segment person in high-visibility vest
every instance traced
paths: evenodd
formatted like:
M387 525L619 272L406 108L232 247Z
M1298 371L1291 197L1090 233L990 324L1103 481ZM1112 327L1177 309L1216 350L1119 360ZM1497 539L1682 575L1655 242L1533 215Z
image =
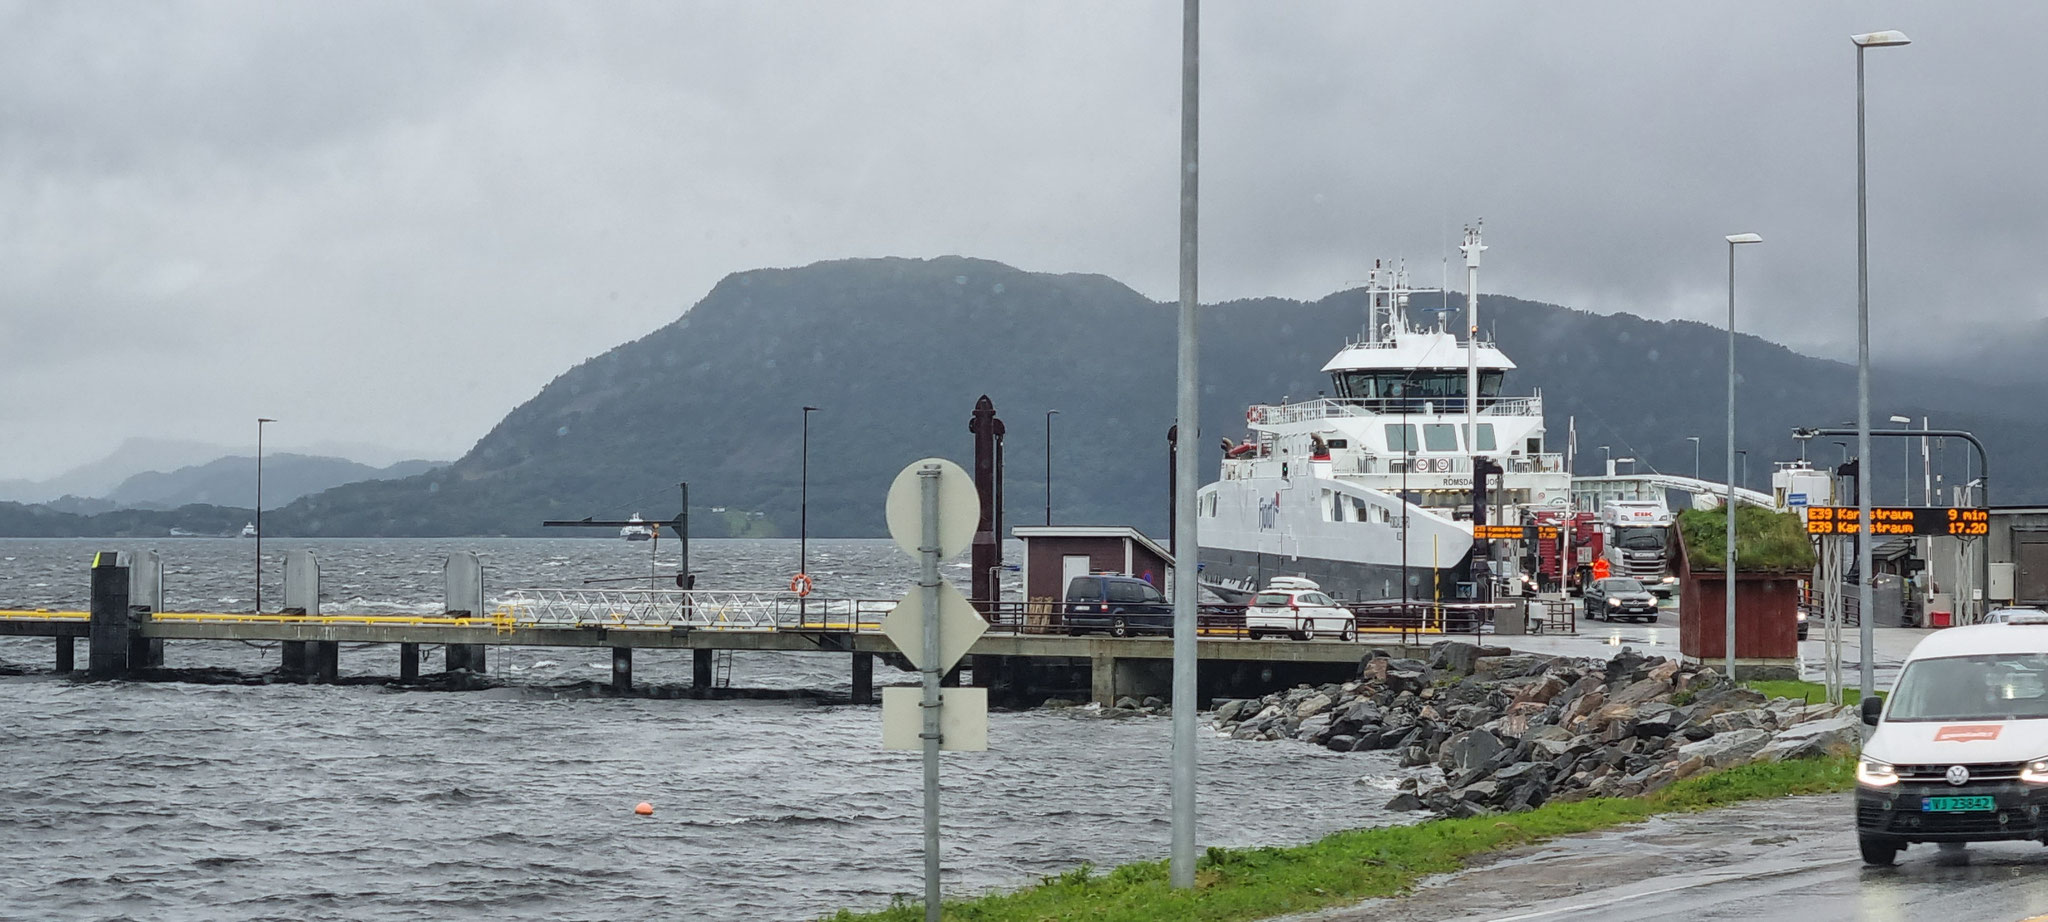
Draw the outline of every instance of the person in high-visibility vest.
M1595 580L1605 579L1609 577L1611 570L1609 562L1606 558L1602 557L1596 559L1592 566L1592 575Z

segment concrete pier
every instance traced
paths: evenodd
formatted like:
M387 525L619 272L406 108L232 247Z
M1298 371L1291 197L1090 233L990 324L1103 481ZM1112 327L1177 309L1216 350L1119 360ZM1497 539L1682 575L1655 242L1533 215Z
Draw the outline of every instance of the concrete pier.
M420 644L416 642L406 642L400 644L400 681L408 683L416 682L419 678Z
M288 552L285 556L285 612L317 617L320 613L320 572L318 561L310 551L301 549ZM330 659L338 656L338 647L332 642L287 642L283 644L281 672L289 681L303 682L317 679Z
M55 637L55 671L61 674L75 672L75 656L74 637L67 636Z
M483 568L477 555L472 552L459 552L448 555L444 570L445 581L444 610L451 616L480 616L484 611ZM450 644L447 649L446 666L448 671L464 670L479 673L487 672L486 647L480 644Z
M632 688L633 649L629 647L613 647L612 652L612 669L611 690L620 693L629 693Z

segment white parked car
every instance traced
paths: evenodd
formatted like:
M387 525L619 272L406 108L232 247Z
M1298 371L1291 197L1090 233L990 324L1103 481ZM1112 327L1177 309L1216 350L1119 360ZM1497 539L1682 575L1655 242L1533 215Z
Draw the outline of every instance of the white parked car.
M1301 578L1283 577L1273 579L1265 589L1256 594L1246 611L1245 620L1248 635L1255 639L1277 634L1304 640L1314 640L1319 636L1334 637L1343 641L1354 641L1357 632L1354 614L1321 591L1315 582Z
M1992 624L2020 623L2029 624L2040 624L2048 621L2048 613L2039 608L2029 607L2003 607L1994 609L1986 613L1983 623Z

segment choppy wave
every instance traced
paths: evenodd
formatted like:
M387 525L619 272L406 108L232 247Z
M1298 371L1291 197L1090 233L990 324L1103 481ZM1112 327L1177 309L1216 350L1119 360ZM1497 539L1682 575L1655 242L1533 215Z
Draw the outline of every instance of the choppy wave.
M395 692L367 680L396 672L395 648L351 645L341 651L342 672L365 683L334 686L76 682L49 677L49 641L0 638L0 692L8 696L0 753L0 918L218 920L298 918L607 920L633 918L802 919L921 892L921 781L916 754L881 751L878 710L798 701L620 699L590 693L582 656L546 649L498 649L490 662L501 687L485 691ZM1107 721L1068 711L991 714L991 752L948 754L943 771L946 885L953 892L1022 885L1081 864L1157 858L1167 850L1167 721ZM1383 787L1357 784L1361 776L1399 778L1386 756L1208 738L1202 750L1203 845L1275 844L1385 820ZM351 582L349 603L414 606L440 592L431 560L451 549L482 549L492 585L553 573L554 586L648 566L645 547L591 540L315 542L266 539L265 551L309 545ZM0 604L82 605L89 553L125 542L0 540ZM246 592L249 548L233 542L163 542L171 605L203 609ZM698 542L692 562L712 585L786 583L794 541ZM888 541L822 541L848 594L881 598L911 584L910 562ZM735 684L776 688L845 688L845 655L759 653L735 657ZM200 674L253 675L275 666L275 646L182 642L167 645L168 664ZM634 661L638 681L688 684L689 656L641 650ZM651 817L633 815L640 800L656 805Z

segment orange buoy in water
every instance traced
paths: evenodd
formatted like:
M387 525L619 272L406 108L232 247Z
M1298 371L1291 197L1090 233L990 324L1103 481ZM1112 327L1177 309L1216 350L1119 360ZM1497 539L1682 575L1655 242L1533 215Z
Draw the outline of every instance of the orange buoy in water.
M634 809L635 813L642 816L648 816L653 814L654 810L653 805L648 802L640 802Z

